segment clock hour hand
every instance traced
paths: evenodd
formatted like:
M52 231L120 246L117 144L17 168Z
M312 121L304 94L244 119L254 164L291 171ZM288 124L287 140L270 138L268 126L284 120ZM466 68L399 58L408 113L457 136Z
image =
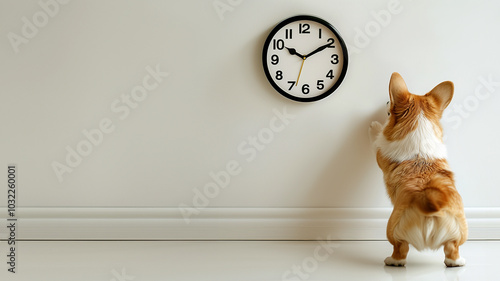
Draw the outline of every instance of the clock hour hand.
M319 47L310 53L305 56L306 58L323 50L326 48L330 47L333 43L334 42L331 42L329 43Z
M289 52L292 55L296 55L300 57L301 59L305 59L303 58L307 57L297 52L296 51L294 48L291 48L285 47Z

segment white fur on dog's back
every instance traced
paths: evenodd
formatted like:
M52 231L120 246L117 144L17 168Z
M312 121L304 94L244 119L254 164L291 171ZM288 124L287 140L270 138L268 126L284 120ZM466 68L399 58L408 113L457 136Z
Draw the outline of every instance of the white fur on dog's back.
M375 143L376 147L380 149L382 155L394 161L400 162L413 159L417 157L429 159L443 159L447 157L447 151L446 147L440 139L436 136L434 126L432 122L426 118L423 112L421 112L418 117L417 121L418 123L416 129L405 136L402 140L388 141L382 133L379 134Z
M394 238L398 240L403 240L414 246L418 250L428 249L437 250L446 242L452 240L457 240L461 237L459 224L455 216L450 215L444 210L441 211L429 216L423 216L421 212L415 207L411 207L405 211L394 231Z

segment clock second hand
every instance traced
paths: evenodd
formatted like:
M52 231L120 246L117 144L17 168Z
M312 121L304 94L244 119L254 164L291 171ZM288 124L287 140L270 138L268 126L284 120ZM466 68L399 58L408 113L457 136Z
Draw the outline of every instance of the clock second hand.
M305 55L302 59L302 63L299 71L298 77L296 81L295 85L298 86L298 82L300 77L303 66L306 59Z

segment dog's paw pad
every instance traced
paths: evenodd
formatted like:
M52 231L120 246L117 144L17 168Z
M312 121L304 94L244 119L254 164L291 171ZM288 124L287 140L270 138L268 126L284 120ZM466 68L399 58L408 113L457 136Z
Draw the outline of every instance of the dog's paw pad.
M406 262L406 259L397 260L391 257L387 257L384 262L385 262L386 265L391 266L405 266Z

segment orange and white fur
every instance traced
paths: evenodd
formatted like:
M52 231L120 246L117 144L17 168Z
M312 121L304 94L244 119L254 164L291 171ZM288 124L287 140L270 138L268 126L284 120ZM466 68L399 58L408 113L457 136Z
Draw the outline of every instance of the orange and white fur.
M383 173L387 191L394 207L387 226L387 238L394 248L392 256L385 258L385 264L393 266L405 266L410 243L418 250L429 249L437 250L444 245L446 266L464 266L466 261L459 255L459 248L467 239L467 225L462 200L455 187L454 177L446 161L447 151L442 139L443 135L440 120L445 109L452 99L454 86L450 81L442 82L424 96L410 94L403 79L398 73L392 73L389 87L390 101L388 105L388 118L384 125L374 121L370 127L370 136L377 155L377 162Z

